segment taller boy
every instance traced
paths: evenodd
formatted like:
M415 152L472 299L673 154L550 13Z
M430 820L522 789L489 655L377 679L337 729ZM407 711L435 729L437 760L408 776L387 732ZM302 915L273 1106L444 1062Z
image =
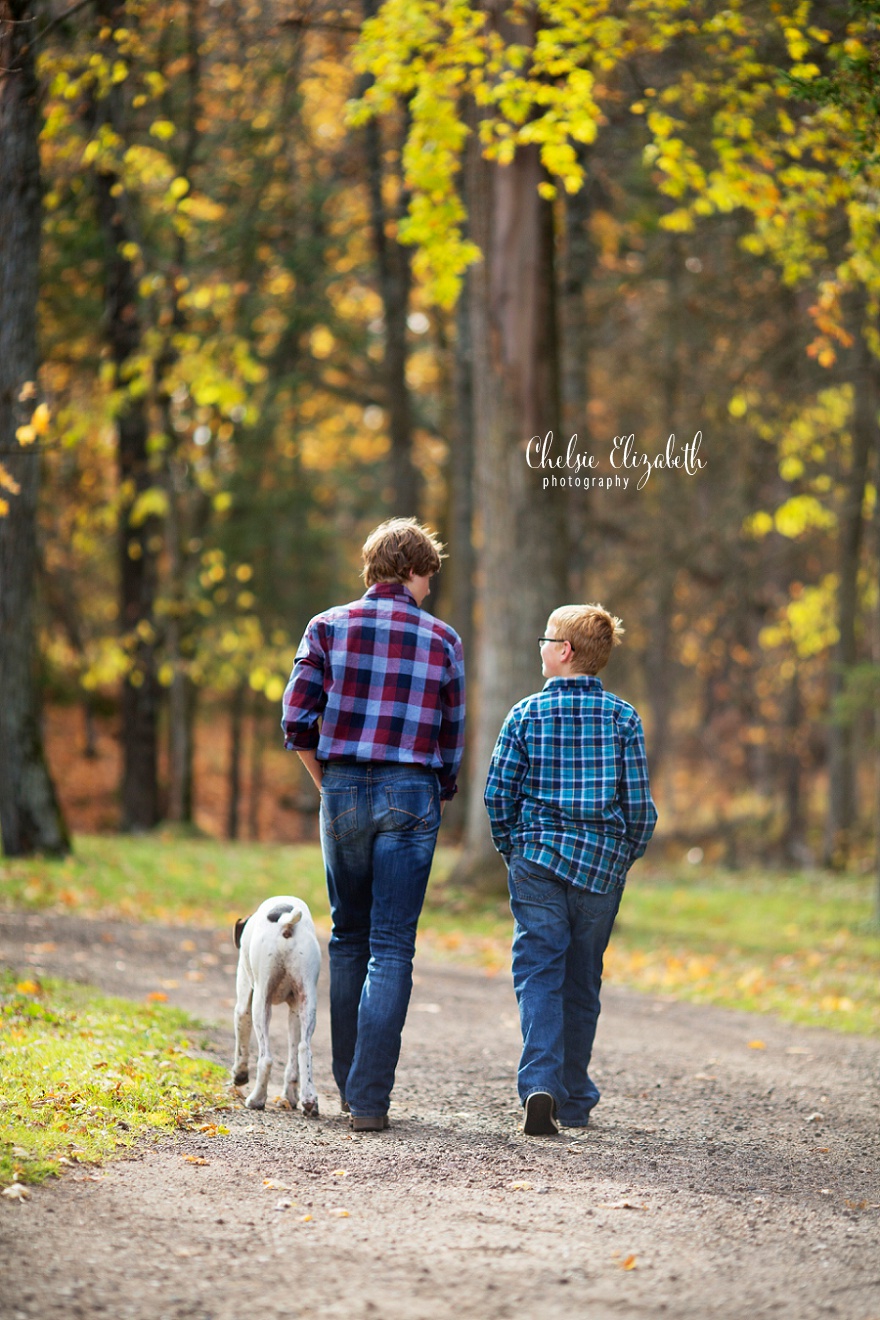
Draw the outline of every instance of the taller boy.
M387 1114L411 990L415 938L444 802L454 795L463 750L465 701L462 646L456 631L421 608L443 557L440 541L413 519L392 519L375 528L363 546L364 597L313 617L301 641L284 698L282 723L286 748L296 750L321 792L321 837L333 926L329 949L333 1071L343 1105L357 1130L382 1130L388 1126Z
M511 907L514 917L513 974L524 1039L517 1084L524 1111L524 1132L535 1135L556 1133L558 1121L569 1127L585 1127L600 1094L588 1071L599 1011L603 959L630 865L644 852L658 818L649 787L641 720L632 706L605 690L598 678L622 632L620 621L598 605L575 605L554 609L540 641L544 689L516 705L508 715L493 753L485 795L495 845L508 861Z

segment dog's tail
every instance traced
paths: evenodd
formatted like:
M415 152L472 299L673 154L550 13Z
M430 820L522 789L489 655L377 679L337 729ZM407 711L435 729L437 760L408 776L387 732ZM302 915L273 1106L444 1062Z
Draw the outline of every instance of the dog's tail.
M289 939L292 937L294 927L301 919L302 913L298 908L287 913L285 917L281 920L279 927L280 933L284 938Z

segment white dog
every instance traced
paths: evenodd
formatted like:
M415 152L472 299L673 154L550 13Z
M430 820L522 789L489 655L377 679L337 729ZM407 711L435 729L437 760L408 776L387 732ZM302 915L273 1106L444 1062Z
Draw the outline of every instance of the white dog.
M249 1081L248 1056L252 1024L255 1029L259 1051L255 1086L245 1102L250 1109L264 1109L272 1061L269 1039L269 1027L272 1005L287 1002L289 1009L289 1054L282 1087L292 1108L296 1107L299 1080L299 1099L305 1116L319 1117L319 1105L312 1074L311 1041L316 1022L317 984L322 957L310 911L302 900L284 896L267 899L252 916L235 922L234 943L240 949L237 973L237 1000L235 1010L235 1059L233 1076L236 1086Z

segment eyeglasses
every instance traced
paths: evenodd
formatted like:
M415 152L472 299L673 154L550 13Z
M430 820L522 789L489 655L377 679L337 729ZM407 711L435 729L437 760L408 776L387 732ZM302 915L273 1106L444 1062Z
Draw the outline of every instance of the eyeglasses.
M569 639L564 639L552 637L539 637L538 641L539 643L539 647L546 642L559 643L563 643Z

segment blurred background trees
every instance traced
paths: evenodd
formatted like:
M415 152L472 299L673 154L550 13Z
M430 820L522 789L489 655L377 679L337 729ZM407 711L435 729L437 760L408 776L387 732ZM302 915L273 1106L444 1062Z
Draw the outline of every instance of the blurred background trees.
M33 524L37 586L16 598L0 556L0 600L32 600L49 757L78 824L74 787L110 758L118 796L98 824L137 831L165 819L239 836L278 836L277 819L261 824L261 802L286 801L285 837L311 829L314 807L293 758L275 760L279 700L299 635L313 611L356 594L360 542L382 516L418 514L448 539L450 556L428 603L463 632L471 681L469 789L446 819L466 839L462 871L479 878L490 866L480 800L484 766L506 708L541 682L536 639L560 599L604 600L628 626L607 682L643 709L666 842L679 851L840 867L871 855L877 820L878 526L877 4L692 5L646 0L621 7L544 1L521 7L400 0L354 8L240 0L104 0L0 7L2 40L23 42L40 83L40 159L19 167L43 208L37 366L16 365L4 398L34 377L34 397L2 417L3 541L27 503L18 463L42 472ZM654 471L642 488L547 488L524 460L529 439L553 430L559 455L572 433L608 476L612 438L633 433L638 451L652 455L702 432L702 471ZM23 193L4 188L3 299L14 216L25 216ZM18 54L1 72L4 114L23 85ZM4 849L20 848L3 816Z

